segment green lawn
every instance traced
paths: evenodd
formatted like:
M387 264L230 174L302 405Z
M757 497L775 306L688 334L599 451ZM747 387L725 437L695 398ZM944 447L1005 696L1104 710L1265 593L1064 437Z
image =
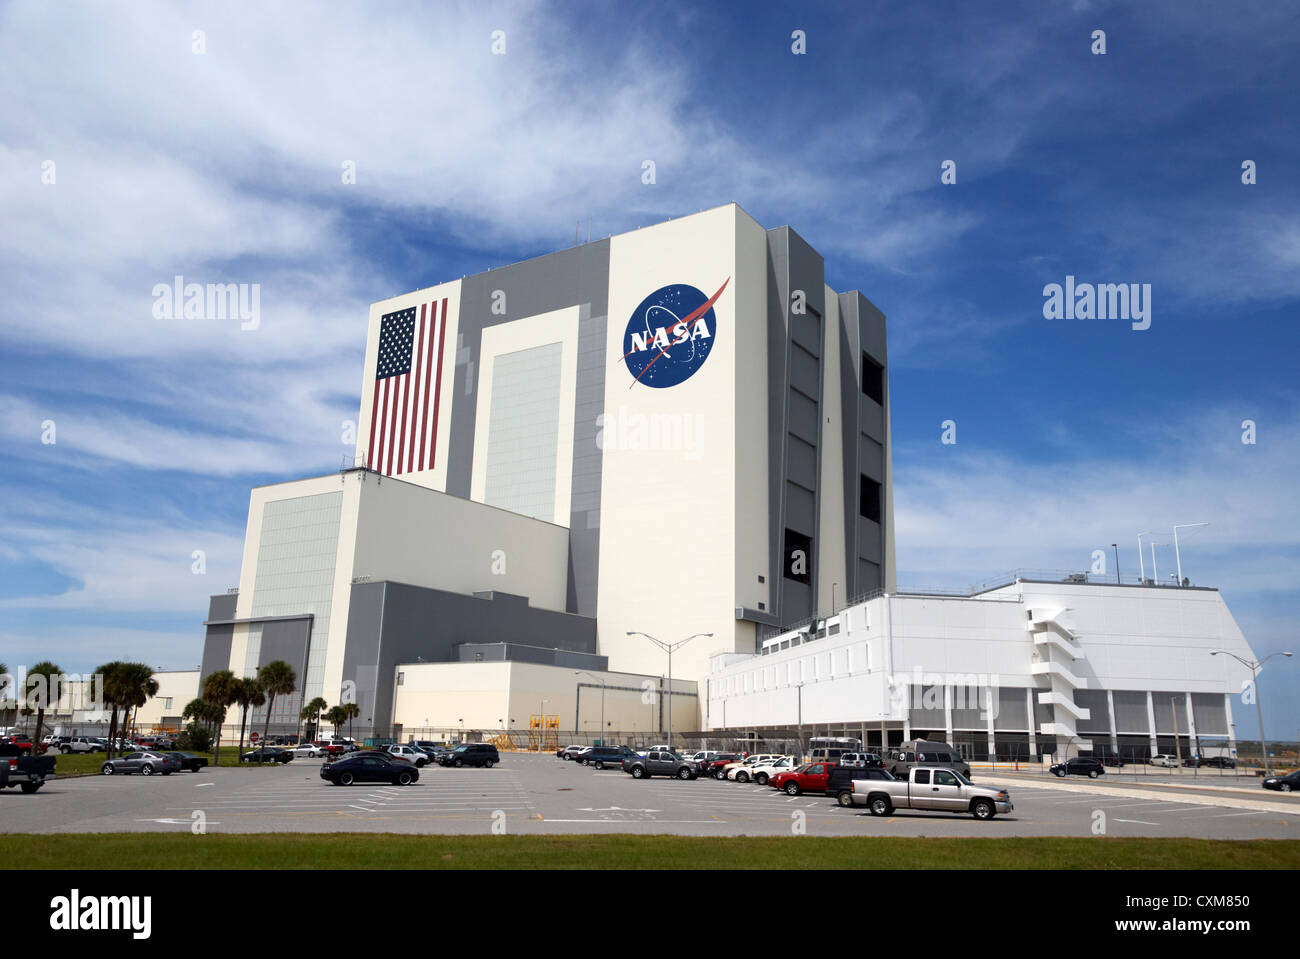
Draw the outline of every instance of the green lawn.
M1287 869L1300 869L1300 843L1284 840L1233 841L1188 839L1044 838L971 839L953 838L697 837L612 835L592 836L445 836L377 834L264 834L195 836L187 833L5 835L6 860L13 868L62 869L353 869L825 869Z
M107 755L103 753L86 754L82 753L67 754L51 754L57 757L56 772L60 777L68 777L91 774L98 775ZM242 766L246 768L257 768L257 764L239 763L238 758L240 754L236 744L227 745L223 743L221 747L221 759L220 766ZM215 765L212 752L194 754L207 758L210 765ZM243 751L248 752L253 748L246 743ZM121 758L121 753L115 758ZM184 775L194 775L189 772Z

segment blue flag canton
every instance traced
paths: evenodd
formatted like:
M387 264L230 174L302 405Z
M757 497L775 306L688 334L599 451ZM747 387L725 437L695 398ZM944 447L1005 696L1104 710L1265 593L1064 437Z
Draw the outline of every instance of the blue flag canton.
M411 370L416 317L416 307L383 315L381 319L381 331L379 341L376 380L406 374Z

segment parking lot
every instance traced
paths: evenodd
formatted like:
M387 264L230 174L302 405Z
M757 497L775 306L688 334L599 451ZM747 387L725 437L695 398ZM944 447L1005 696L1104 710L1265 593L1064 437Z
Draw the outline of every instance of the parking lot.
M1016 810L985 823L964 815L900 812L887 817L872 817L861 808L839 808L833 799L809 793L793 798L768 787L711 780L684 781L662 778L638 781L616 769L598 771L546 755L505 754L495 769L425 767L417 784L408 787L377 785L330 786L319 778L319 760L298 759L287 765L256 769L222 768L167 776L57 779L33 796L7 791L0 797L0 823L10 832L188 831L200 819L208 832L328 832L489 833L495 829L516 834L633 832L697 835L827 835L1028 836L1093 834L1101 810L1105 835L1219 838L1300 838L1300 796L1209 783L1188 789L1151 780L1137 783L1058 779L1032 774L975 774L976 781L1008 787Z

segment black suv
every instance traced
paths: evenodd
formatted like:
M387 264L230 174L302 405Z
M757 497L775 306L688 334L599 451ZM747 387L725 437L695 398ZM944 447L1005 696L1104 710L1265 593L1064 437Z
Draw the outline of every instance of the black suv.
M881 766L849 767L837 765L831 769L826 786L826 795L836 797L838 804L843 807L852 807L852 781L859 780L893 781L894 777Z
M1069 759L1062 763L1055 764L1050 767L1050 772L1059 777L1064 777L1068 775L1085 775L1093 779L1105 774L1105 769L1101 761L1091 758L1078 757Z
M581 754L580 763L585 766L590 765L601 771L608 766L615 767L621 767L626 760L639 758L637 753L628 746L596 746L586 753Z
M655 775L672 776L681 780L692 780L698 778L698 771L695 764L687 761L674 753L664 750L649 750L644 758L635 753L621 764L623 771L632 775L634 779L647 779Z
M500 761L499 753L496 747L489 743L475 743L457 746L449 752L439 756L437 760L441 765L458 767L465 766L478 766L490 768Z

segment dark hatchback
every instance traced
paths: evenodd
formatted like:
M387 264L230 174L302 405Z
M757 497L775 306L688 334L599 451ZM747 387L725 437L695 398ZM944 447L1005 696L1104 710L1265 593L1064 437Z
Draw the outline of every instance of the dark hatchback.
M591 765L600 771L608 767L621 768L625 760L637 758L638 754L629 747L625 746L595 746L587 753L583 754L580 760L581 765Z
M172 751L165 754L178 760L181 764L182 771L188 771L197 773L201 769L209 765L209 761L205 758L191 753L185 752Z
M324 763L320 770L320 777L334 785L348 786L356 782L383 782L398 785L409 785L419 780L419 771L411 763L393 759L385 754L370 753L354 755L338 760Z
M1262 787L1266 789L1288 792L1300 791L1300 769L1283 775L1264 778L1261 783Z
M496 747L489 743L474 743L456 746L453 750L446 754L438 757L437 761L444 766L460 767L465 766L476 766L490 768L501 761Z
M1053 764L1050 768L1050 772L1059 777L1064 777L1068 775L1084 775L1090 778L1097 778L1105 773L1105 769L1101 761L1093 758L1077 757L1069 759L1062 763Z
M240 761L252 763L288 763L294 758L291 751L278 747L260 747L240 756Z

